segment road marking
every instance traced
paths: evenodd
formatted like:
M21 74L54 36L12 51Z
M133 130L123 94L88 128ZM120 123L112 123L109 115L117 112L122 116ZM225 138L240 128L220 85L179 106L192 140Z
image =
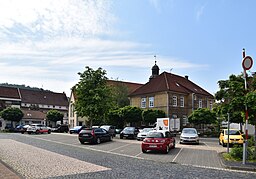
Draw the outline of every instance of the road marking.
M184 148L181 148L177 155L176 155L172 161L173 162L174 162L183 149Z
M138 153L140 154L135 155L135 157L137 157L143 153L143 152Z
M125 147L129 145L133 145L131 144L127 144L122 146L112 149L108 151L111 152L118 149Z

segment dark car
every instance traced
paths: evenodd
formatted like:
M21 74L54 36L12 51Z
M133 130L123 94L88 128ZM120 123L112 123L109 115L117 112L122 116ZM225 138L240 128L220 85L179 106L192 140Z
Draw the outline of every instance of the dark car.
M78 134L81 130L83 127L84 126L76 126L70 129L69 130L70 135L71 134L76 133Z
M65 124L61 125L55 128L52 128L52 132L54 132L65 133L63 132L68 133L69 132L69 128L68 125L63 125Z
M112 136L109 132L102 128L83 128L80 132L78 136L78 138L81 144L84 144L86 142L100 144L102 142L106 141L110 141L112 140Z
M19 125L14 128L14 132L22 132L23 130L23 126L25 125Z
M99 127L102 128L109 132L112 136L113 137L117 136L116 135L115 130L115 126L109 125L103 125Z
M129 138L136 139L137 135L139 132L139 130L137 128L133 127L125 127L120 133L120 139L123 139L125 136L125 138Z

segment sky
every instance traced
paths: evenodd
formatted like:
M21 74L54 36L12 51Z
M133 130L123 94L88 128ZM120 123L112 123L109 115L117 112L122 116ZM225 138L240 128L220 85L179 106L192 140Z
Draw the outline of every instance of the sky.
M218 81L228 79L231 74L238 75L242 73L242 49L245 48L246 54L256 59L256 16L255 11L256 1L252 0L150 0L14 0L0 0L0 83L17 84L41 88L70 95L70 90L79 80L78 72L83 72L87 65L95 70L100 67L107 71L107 77L111 79L144 84L148 81L151 74L151 69L156 60L161 73L165 71L182 76L188 75L189 79L214 95L219 90ZM246 73L250 74L256 70L255 65Z

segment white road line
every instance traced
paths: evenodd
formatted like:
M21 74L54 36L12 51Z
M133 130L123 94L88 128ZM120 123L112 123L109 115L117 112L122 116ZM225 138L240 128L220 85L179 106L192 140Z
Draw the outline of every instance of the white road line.
M111 152L118 149L125 147L129 145L130 145L132 144L128 144L115 148L111 150L108 151Z
M181 148L177 155L175 157L172 161L173 162L175 162L176 159L183 149L184 148Z

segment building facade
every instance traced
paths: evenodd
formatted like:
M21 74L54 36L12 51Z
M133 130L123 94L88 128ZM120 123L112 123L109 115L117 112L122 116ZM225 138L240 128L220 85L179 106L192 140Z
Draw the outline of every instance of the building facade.
M133 106L139 107L143 109L157 109L162 110L166 113L166 117L175 118L173 119L179 118L181 122L181 127L188 125L188 117L192 112L194 110L200 108L207 108L212 109L214 101L214 97L208 92L188 79L188 76L179 76L171 73L165 72L159 74L159 67L155 64L152 69L152 74L149 80L150 81L133 92L129 95L130 99L130 105Z
M6 87L0 86L0 100L1 110L2 110L8 107L15 107L20 108L24 115L23 119L18 124L27 124L36 123L45 124L47 123L46 119L46 115L49 110L54 109L64 114L63 122L66 123L68 122L68 99L65 93L58 93L37 89L24 89L12 87ZM3 129L11 122L9 121L5 121L2 119L0 119L0 128Z

